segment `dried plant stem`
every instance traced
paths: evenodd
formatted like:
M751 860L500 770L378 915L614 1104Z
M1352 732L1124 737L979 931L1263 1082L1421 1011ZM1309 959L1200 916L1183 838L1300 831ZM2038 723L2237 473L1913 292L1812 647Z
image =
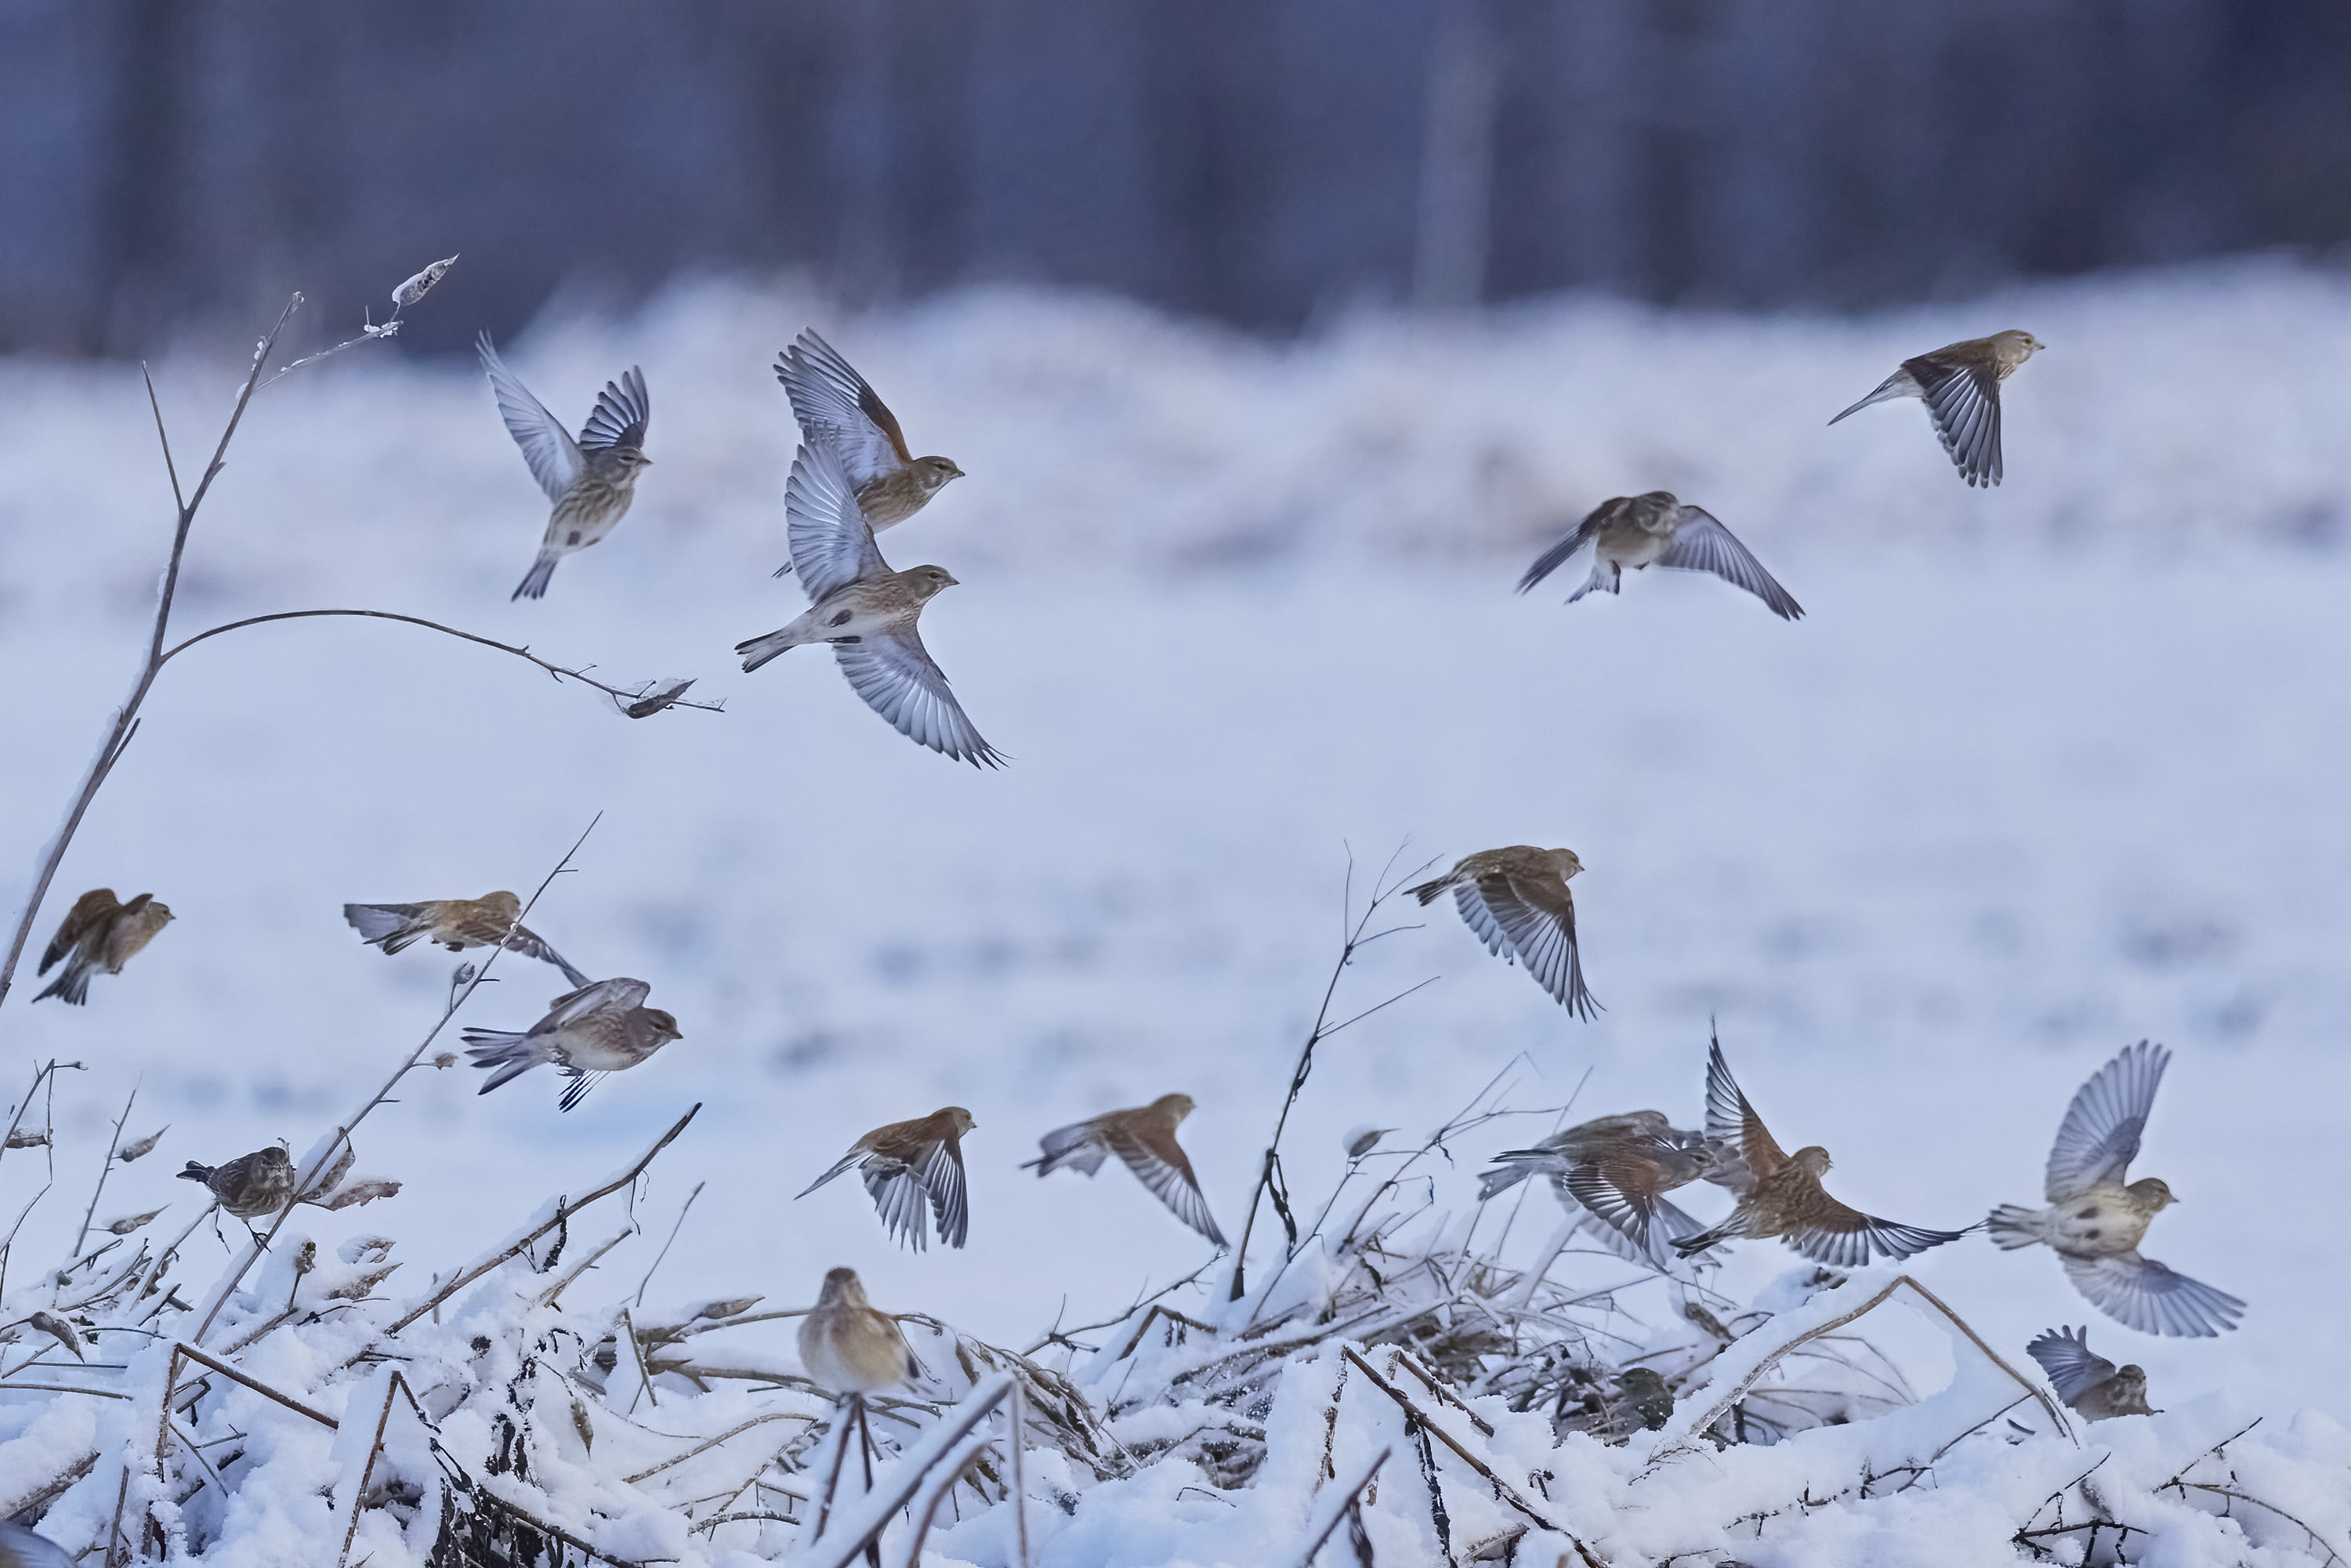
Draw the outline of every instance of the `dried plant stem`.
M79 1259L83 1245L87 1240L96 1209L113 1163L116 1149L120 1146L120 1134L135 1102L137 1089L134 1085L113 1128L109 1145L79 1231L69 1258Z
M1297 1560L1297 1568L1311 1568L1318 1552L1349 1513L1358 1506L1358 1500L1394 1451L1392 1446L1383 1446L1352 1483L1343 1488L1332 1488L1320 1506L1320 1516L1310 1522L1308 1535Z

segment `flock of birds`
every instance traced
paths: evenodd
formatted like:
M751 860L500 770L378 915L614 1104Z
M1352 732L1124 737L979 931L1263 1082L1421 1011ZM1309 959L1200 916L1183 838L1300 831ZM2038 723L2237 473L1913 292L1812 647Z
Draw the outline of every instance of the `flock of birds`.
M1784 1153L1733 1078L1718 1040L1708 1053L1703 1132L1678 1129L1654 1109L1604 1116L1500 1156L1482 1178L1481 1201L1541 1175L1576 1222L1625 1258L1667 1272L1731 1241L1777 1239L1814 1262L1843 1268L1902 1259L1983 1228L2002 1249L2048 1245L2084 1297L2114 1320L2149 1334L2210 1336L2234 1326L2245 1303L2138 1253L2149 1221L2176 1198L2159 1178L2126 1179L2169 1055L2145 1041L2124 1051L2085 1082L2068 1108L2047 1166L2043 1207L2004 1206L1959 1231L1906 1226L1857 1211L1825 1192L1829 1151L1816 1144ZM789 562L811 604L788 626L737 645L747 673L799 644L828 643L856 694L908 737L959 761L1001 765L957 703L917 631L923 606L957 580L935 564L893 571L877 550L876 535L914 516L963 470L945 456L913 456L895 416L850 363L812 330L801 333L776 365L802 434L785 490ZM637 1066L682 1035L673 1014L645 1006L652 988L634 978L591 979L520 923L521 901L500 891L479 898L344 906L348 923L387 955L426 941L457 952L495 946L560 968L572 987L523 1031L467 1028L462 1037L488 1092L544 1063L569 1080L559 1103L569 1111L603 1074ZM513 597L542 597L560 559L606 538L626 514L643 470L651 401L639 368L607 384L577 439L508 371L486 336L478 350L506 424L552 506L538 554ZM1493 954L1522 967L1571 1015L1589 1019L1598 1007L1583 979L1569 881L1583 869L1574 851L1516 845L1477 852L1410 892L1423 905L1449 891L1462 920ZM1718 518L1662 491L1605 501L1533 562L1518 587L1525 592L1589 547L1591 574L1569 599L1619 591L1624 572L1651 566L1714 572L1792 622L1803 610ZM855 1170L891 1236L920 1250L933 1228L947 1246L963 1247L970 1225L961 1142L976 1126L968 1110L954 1105L868 1132L799 1197ZM2043 344L2012 329L1916 356L1834 421L1891 398L1920 398L1962 479L1987 487L2001 481L2000 385ZM1218 1248L1227 1245L1176 1133L1195 1103L1174 1093L1045 1133L1030 1169L1092 1174L1113 1154L1183 1222ZM803 1362L820 1385L858 1400L920 1371L893 1319L871 1306L853 1270L833 1269L799 1333ZM163 904L96 888L78 898L41 961L66 968L41 995L82 1004L91 975L118 973L173 916ZM2090 1418L2147 1412L2144 1374L2092 1354L2084 1330L2046 1332L2028 1347L2064 1398ZM274 1216L293 1201L295 1173L286 1150L276 1146L181 1173L247 1223ZM1735 1206L1721 1222L1705 1227L1665 1197L1698 1181L1729 1189Z

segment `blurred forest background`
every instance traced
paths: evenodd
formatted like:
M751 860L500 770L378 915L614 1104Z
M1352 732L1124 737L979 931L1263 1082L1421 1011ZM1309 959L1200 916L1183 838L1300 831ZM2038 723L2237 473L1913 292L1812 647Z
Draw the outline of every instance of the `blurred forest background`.
M455 347L481 322L509 331L557 295L622 307L681 272L797 269L856 303L1004 279L1093 287L1254 328L1292 329L1364 299L1449 307L1579 287L1674 305L1852 307L1969 293L2011 280L2286 246L2322 251L2351 237L2351 7L2339 0L0 0L0 349L130 355L189 325L252 319L297 285L339 320L423 258L462 250L473 308L419 320L420 347Z

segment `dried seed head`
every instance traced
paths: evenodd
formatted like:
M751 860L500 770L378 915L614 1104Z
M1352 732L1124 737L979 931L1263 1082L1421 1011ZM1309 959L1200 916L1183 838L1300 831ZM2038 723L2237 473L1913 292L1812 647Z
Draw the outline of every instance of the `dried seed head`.
M636 700L622 706L623 715L632 719L640 719L662 711L677 702L695 683L693 678L667 677L651 684L640 693Z
M1343 1144L1348 1158L1359 1158L1372 1151L1386 1134L1395 1129L1360 1125L1350 1130L1344 1136Z
M393 1239L374 1234L351 1237L339 1247L338 1255L346 1263L357 1265L381 1261L390 1255L395 1245Z
M117 1236L127 1236L141 1228L165 1211L160 1207L139 1214L118 1217L104 1223L101 1228L110 1234Z
M445 1070L456 1065L459 1059L456 1052L444 1051L434 1057L432 1065L437 1070Z
M45 1129L21 1129L8 1135L1 1148L13 1149L47 1146L51 1141L48 1130Z
M395 1195L402 1188L400 1181L386 1177L362 1176L350 1181L319 1202L318 1206L331 1211L361 1205Z
M31 1326L48 1335L79 1361L83 1358L79 1336L71 1323L62 1318L44 1311L32 1313L27 1321Z
M418 302L440 281L459 256L454 256L434 263L404 281L392 293L396 308L404 308Z
M313 1270L317 1265L318 1249L315 1241L305 1239L292 1259L293 1270L298 1279Z
M122 1145L118 1148L116 1157L122 1163L131 1163L152 1152L170 1124L146 1136Z

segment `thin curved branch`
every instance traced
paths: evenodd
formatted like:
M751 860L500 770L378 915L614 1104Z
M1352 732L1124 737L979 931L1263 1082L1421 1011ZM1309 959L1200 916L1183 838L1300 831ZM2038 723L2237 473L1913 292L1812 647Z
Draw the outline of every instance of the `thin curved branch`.
M547 671L558 683L565 679L576 680L608 695L623 706L645 697L646 690L626 691L595 680L581 670L555 664L530 653L526 647L507 644L422 618L396 612L357 609L322 609L271 613L249 617L209 629L180 643L160 655L159 664L166 662L197 643L228 632L267 622L321 617L354 617L381 619L422 627L519 657ZM712 712L724 711L720 706L674 699L663 706L694 708Z

